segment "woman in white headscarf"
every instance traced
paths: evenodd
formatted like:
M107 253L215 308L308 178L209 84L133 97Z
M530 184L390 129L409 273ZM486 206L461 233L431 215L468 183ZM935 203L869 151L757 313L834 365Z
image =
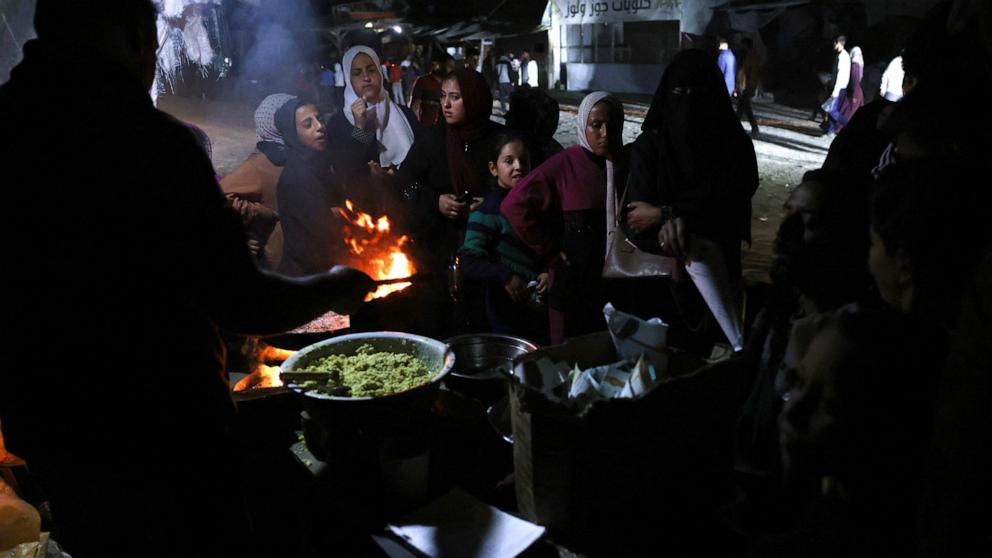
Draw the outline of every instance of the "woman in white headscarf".
M838 111L841 117L837 127L837 133L850 122L854 115L864 105L864 94L861 86L864 70L864 59L862 51L860 47L853 47L850 52L851 60L851 70L850 77L847 88L841 92L838 98Z
M335 173L346 195L358 201L380 205L384 202L370 186L381 184L401 166L415 140L422 132L416 118L408 108L392 101L384 87L379 57L374 50L365 46L355 46L348 50L343 57L343 68L346 75L343 110L332 117L327 124Z
M580 105L577 120L578 144L553 156L524 177L502 202L501 211L522 241L544 257L551 267L552 277L548 298L551 343L559 343L566 338L604 329L602 309L609 297L602 276L606 244L607 179L612 175L615 183L623 183L626 165L622 137L624 114L621 102L607 92L594 92L586 96Z
M256 150L243 163L220 181L221 188L233 206L240 214L249 236L249 244L260 265L268 269L277 269L282 256L283 236L278 220L277 186L287 159L287 149L284 139L274 123L274 114L286 103L297 98L288 94L279 93L267 96L260 104L255 113L256 137Z

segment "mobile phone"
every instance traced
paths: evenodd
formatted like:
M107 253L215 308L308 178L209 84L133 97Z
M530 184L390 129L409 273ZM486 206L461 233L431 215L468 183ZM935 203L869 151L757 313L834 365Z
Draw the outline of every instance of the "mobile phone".
M472 196L468 190L464 191L462 195L455 200L459 203L469 203L473 200Z

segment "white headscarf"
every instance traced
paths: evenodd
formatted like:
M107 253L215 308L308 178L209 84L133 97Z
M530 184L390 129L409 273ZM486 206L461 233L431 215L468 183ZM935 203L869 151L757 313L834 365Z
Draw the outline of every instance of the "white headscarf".
M287 102L295 98L293 95L280 93L267 96L259 105L255 112L256 138L256 143L267 142L272 142L285 145L284 141L281 134L277 129L274 122L274 114Z
M585 130L589 115L596 104L600 102L605 101L615 107L622 116L624 113L622 103L608 92L600 91L596 91L591 93L584 97L580 104L576 120L577 124L577 133L579 144L588 151L593 151L586 137Z
M591 152L593 151L586 137L585 130L590 113L596 104L604 101L612 105L618 110L620 115L624 115L622 103L608 92L597 91L591 93L584 97L580 104L576 120L578 141L581 147ZM606 203L607 209L607 231L613 230L615 224L616 208L614 206L617 195L615 192L616 184L614 184L615 176L613 161L607 160L606 165L607 189L608 194L612 199L608 199Z
M400 165L404 160L414 140L413 130L401 109L391 101L384 88L380 85L379 99L368 107L367 118L375 125L376 137L382 147L379 156L381 166ZM351 84L351 72L354 58L362 52L371 58L378 69L381 65L379 58L372 48L364 46L354 46L347 51L343 58L343 69L345 80L344 103L343 111L348 122L354 126L355 122L350 107L359 97Z
M853 47L850 52L850 55L852 64L856 63L861 65L863 68L864 64L864 60L862 50L860 47Z

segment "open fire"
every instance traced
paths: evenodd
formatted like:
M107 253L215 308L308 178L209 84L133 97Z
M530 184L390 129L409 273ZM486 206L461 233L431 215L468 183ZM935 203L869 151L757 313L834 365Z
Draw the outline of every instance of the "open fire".
M23 461L11 453L7 452L5 448L2 432L0 428L0 466L9 466L22 465Z
M281 362L292 356L296 352L274 347L257 340L249 339L251 349L247 355L250 367L249 374L240 380L234 387L235 392L253 389L282 387L283 383L279 377L280 367L267 364Z
M405 278L414 274L416 270L410 259L403 249L410 240L407 235L396 235L391 232L391 222L387 216L374 217L357 209L351 200L345 200L345 208L337 208L338 212L348 224L343 228L343 242L348 248L349 259L348 264L364 272L376 280ZM365 300L381 298L410 286L409 281L381 286Z

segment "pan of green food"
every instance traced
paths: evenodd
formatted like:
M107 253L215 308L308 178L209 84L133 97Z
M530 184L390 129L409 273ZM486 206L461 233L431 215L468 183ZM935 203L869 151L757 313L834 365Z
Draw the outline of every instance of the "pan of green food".
M281 375L285 384L295 391L317 398L352 402L397 396L406 392L438 384L453 369L455 357L449 346L439 341L425 337L397 332L373 332L352 334L328 339L306 347L284 362L281 368Z
M447 344L430 338L399 332L373 332L345 335L325 340L306 347L284 362L281 368L281 377L285 385L303 398L304 418L310 424L304 428L311 451L357 436L379 438L420 429L427 423L441 383L454 366L455 355Z

